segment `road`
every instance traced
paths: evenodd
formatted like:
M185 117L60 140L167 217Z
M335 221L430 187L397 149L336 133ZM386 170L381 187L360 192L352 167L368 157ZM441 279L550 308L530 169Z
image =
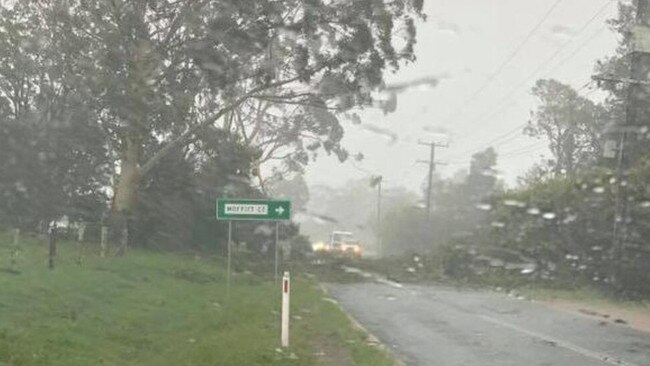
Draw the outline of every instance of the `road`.
M516 299L497 292L470 290L461 290L439 286L400 285L387 283L330 284L325 288L356 320L389 347L407 365L444 366L528 366L532 365L543 366L650 366L650 334L641 332L605 319L551 309L540 303Z

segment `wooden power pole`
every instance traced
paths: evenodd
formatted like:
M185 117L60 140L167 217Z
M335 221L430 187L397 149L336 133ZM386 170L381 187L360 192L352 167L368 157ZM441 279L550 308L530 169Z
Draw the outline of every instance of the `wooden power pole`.
M430 156L429 160L418 160L418 163L428 164L429 168L428 177L427 191L426 196L426 202L427 220L430 220L432 211L432 195L433 175L435 171L436 165L444 165L444 163L435 161L435 153L436 147L442 147L446 148L449 146L445 144L441 144L434 142L418 142L418 144L430 147Z

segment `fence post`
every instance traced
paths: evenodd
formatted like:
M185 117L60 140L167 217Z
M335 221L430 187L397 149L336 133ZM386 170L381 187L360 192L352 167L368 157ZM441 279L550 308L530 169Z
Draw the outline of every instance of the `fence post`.
M56 228L55 226L51 226L48 232L48 265L49 269L54 269L54 258L56 255Z
M13 245L16 247L18 247L20 243L20 233L21 233L19 228L15 228L14 230Z
M106 254L107 243L108 237L108 227L102 222L101 226L100 241L100 257L104 258Z
M77 241L81 243L82 242L83 242L85 237L85 233L87 225L85 222L83 222L78 225L77 237Z

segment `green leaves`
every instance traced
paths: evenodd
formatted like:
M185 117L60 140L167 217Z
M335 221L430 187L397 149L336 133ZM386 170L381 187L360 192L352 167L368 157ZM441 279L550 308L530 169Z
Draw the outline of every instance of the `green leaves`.
M532 90L533 95L539 99L539 107L531 113L532 118L525 130L528 135L535 137L542 137L548 139L550 149L554 157L554 173L559 174L575 174L577 170L597 161L601 150L601 134L604 124L604 108L581 96L572 88L555 80L538 80Z

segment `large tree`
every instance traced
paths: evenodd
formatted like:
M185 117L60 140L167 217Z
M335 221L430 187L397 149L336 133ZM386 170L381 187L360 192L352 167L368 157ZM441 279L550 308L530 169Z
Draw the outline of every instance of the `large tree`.
M577 170L594 161L599 157L601 150L601 143L600 134L603 128L605 111L602 106L598 105L586 98L581 96L570 86L552 79L538 80L532 90L533 95L538 99L539 105L535 111L531 113L531 118L525 130L526 134L534 137L547 138L549 142L549 147L554 157L553 165L555 174L566 174L573 177Z
M0 90L0 222L13 226L34 229L36 223L54 220L66 215L71 219L98 220L106 200L102 187L108 185L113 168L109 161L109 151L105 131L98 125L96 112L85 103L83 92L75 88L65 80L69 72L68 55L57 51L57 46L43 28L33 25L36 20L29 12L0 8Z
M497 154L494 148L490 147L482 151L474 154L470 162L469 174L467 178L467 186L470 197L475 203L479 203L484 199L490 196L494 191L497 181L497 173L496 169L497 161Z
M103 145L113 148L118 175L114 181L112 211L124 218L134 211L137 203L137 192L144 178L170 153L186 146L200 151L203 147L199 137L208 126L229 131L238 130L235 114L256 110L252 100L271 102L279 123L268 127L287 131L306 131L319 138L309 147L336 153L342 160L347 156L340 146L342 130L335 113L369 101L371 92L382 85L384 70L398 68L400 62L412 60L415 40L414 18L421 17L422 0L371 1L271 0L176 1L168 0L104 0L100 1L70 0L39 1L28 0L17 2L9 11L25 34L38 33L31 41L45 52L58 53L61 60L59 82L83 95L85 103L97 117L97 122L110 138ZM294 120L282 110L285 105L299 106Z

